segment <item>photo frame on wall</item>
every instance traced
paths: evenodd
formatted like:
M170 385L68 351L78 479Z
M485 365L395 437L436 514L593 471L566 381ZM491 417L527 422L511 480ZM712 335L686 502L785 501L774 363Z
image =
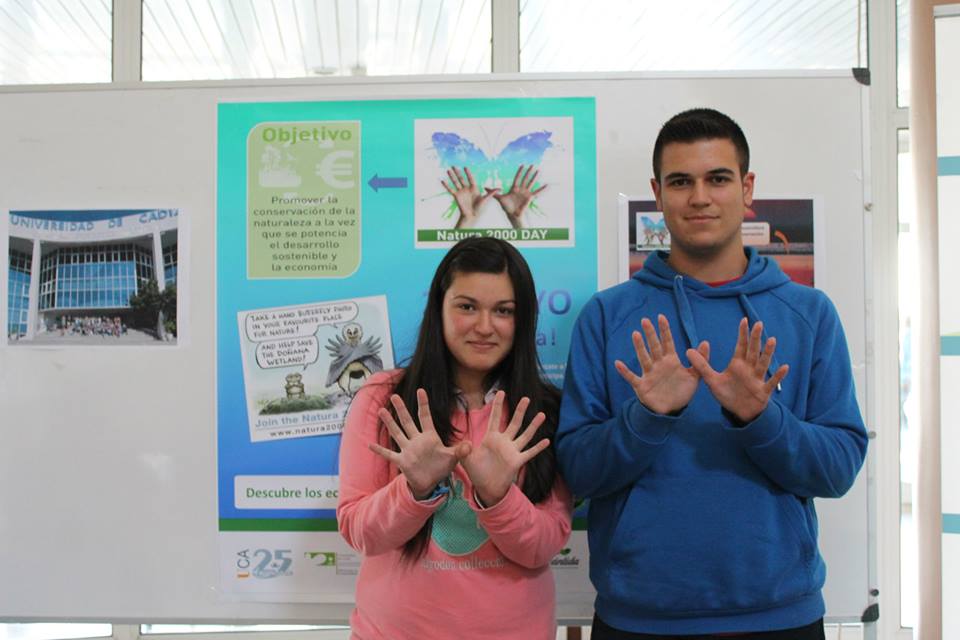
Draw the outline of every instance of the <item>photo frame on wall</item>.
M754 199L745 215L741 228L744 246L754 246L761 255L767 255L777 261L783 271L795 282L809 286L820 286L817 276L824 277L824 270L816 268L823 257L818 255L817 248L823 244L817 241L823 225L818 223L819 211L818 198L810 196ZM655 250L669 250L670 244L669 230L663 212L659 211L655 200L648 197L636 197L618 194L618 281L624 281L641 269L647 256Z

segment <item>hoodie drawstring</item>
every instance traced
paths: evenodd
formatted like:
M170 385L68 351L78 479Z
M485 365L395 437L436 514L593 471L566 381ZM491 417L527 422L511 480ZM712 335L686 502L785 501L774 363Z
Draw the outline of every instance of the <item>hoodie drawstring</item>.
M691 348L695 349L699 346L700 342L696 332L696 327L691 308L683 286L683 276L678 274L674 277L673 286L674 297L677 307L678 314L686 337Z
M700 344L691 307L683 285L683 276L678 274L673 278L673 292L679 318L690 348L696 349ZM737 296L741 307L748 320L749 328L761 319L751 304L746 294L741 293ZM771 376L780 368L775 353L768 368L767 373ZM763 328L761 342L761 348L765 345L767 338L766 327ZM781 391L780 384L777 391Z

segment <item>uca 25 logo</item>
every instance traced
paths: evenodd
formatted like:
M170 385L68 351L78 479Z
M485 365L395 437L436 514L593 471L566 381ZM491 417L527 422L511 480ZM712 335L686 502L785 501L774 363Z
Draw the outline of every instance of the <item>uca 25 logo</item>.
M260 548L255 550L245 549L238 552L236 565L238 578L245 578L252 577L260 579L269 579L281 576L292 576L291 566L293 561L290 555L293 551L289 549L281 549L271 550Z

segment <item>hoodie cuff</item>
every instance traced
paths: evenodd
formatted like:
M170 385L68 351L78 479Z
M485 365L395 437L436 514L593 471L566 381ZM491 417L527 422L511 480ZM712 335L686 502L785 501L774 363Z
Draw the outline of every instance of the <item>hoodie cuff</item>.
M488 505L481 503L475 489L471 489L469 498L467 501L469 507L478 514L484 514L484 517L491 518L503 513L514 514L518 501L526 499L519 486L514 482L509 488L506 494L496 504Z
M632 434L647 444L656 445L662 444L669 436L673 428L686 410L686 407L676 416L655 413L651 411L640 402L635 395L624 403L622 410L627 425Z
M725 430L733 434L744 447L754 447L766 445L780 437L783 427L783 409L772 397L766 407L755 419L748 423L740 424L733 423L729 426L725 426Z
M394 494L398 508L403 512L411 516L415 516L420 517L432 515L440 505L444 503L446 499L446 495L433 495L426 500L422 501L418 501L413 494L410 487L402 473L399 473L391 482L390 491Z

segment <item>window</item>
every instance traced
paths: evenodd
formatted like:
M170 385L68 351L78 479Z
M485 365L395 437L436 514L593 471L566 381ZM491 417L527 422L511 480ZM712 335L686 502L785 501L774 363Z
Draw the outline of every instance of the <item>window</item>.
M209 79L469 73L489 72L491 67L491 0L292 0L288 2L250 2L246 0L212 0L202 3L180 0L142 0L142 77L144 81Z
M916 336L912 329L915 319L915 310L919 308L918 265L914 187L910 150L909 130L901 129L898 133L898 213L899 224L898 245L899 289L898 294L900 346L899 350L900 372L900 528L900 626L914 627L918 619L918 564L917 527L913 512L913 495L916 484L917 439L919 424L919 409L913 373L917 370L914 357Z
M112 625L108 624L45 623L34 623L30 624L0 624L0 639L7 640L64 640L80 638L99 638L111 636L113 632Z
M910 15L910 0L896 0L896 20L897 42L896 48L897 56L897 103L899 107L910 107L910 82L909 47Z
M760 3L753 0L655 2L570 0L562 3L545 0L520 0L520 67L523 72L597 71L796 69L847 69L866 65L866 3L855 0L798 0L788 3Z
M66 2L55 0L0 0L0 85L110 82L112 75L112 2L108 0L73 0Z
M53 249L41 259L40 288L40 309L104 309L129 307L129 297L140 290L145 283L153 278L153 254L142 246L132 244ZM112 275L121 271L132 274L135 268L137 276L123 279ZM174 244L173 264L175 272L175 248Z
M177 244L173 244L163 248L163 257L164 279L165 285L176 285L177 279Z
M9 255L7 308L8 312L7 329L9 337L13 338L27 334L27 321L29 305L29 295L31 264L32 260L29 254L12 249L10 249Z

